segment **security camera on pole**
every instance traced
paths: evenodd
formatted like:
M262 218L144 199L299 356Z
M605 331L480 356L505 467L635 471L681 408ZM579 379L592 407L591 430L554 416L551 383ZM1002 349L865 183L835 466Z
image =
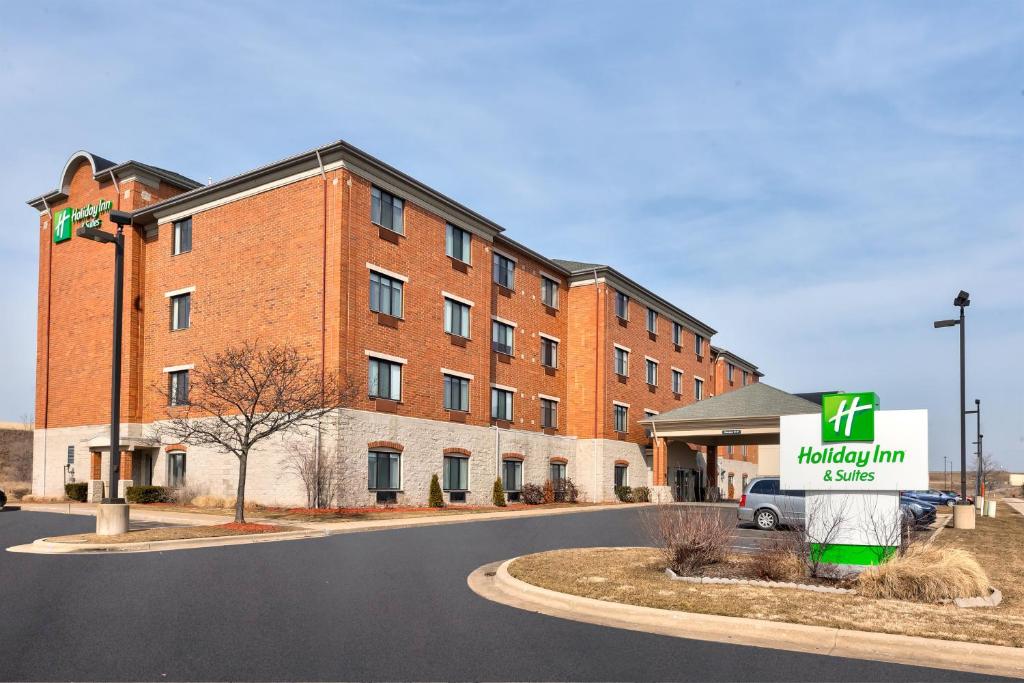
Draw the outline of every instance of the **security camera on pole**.
M110 210L109 217L118 227L115 235L99 229L100 219L92 218L76 231L77 236L97 242L114 244L115 249L111 392L110 448L109 471L109 488L97 511L97 535L115 535L128 532L129 523L129 508L124 499L118 496L119 463L120 457L120 402L123 298L124 227L131 224L132 220L130 213Z

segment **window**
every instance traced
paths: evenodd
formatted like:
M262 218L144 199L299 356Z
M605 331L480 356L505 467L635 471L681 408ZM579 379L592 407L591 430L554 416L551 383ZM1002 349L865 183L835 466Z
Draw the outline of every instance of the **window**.
M620 292L616 292L616 308L615 308L617 317L623 320L628 320L628 313L629 297L625 294Z
M614 472L614 487L619 487L628 485L628 467L625 465L615 465Z
M444 374L444 408L448 410L468 412L469 394L468 389L469 379Z
M648 384L652 386L657 386L657 379L658 363L650 359L646 359L646 379Z
M369 362L369 397L397 401L401 401L401 378L402 368L401 364L381 359L370 357Z
M169 372L169 405L174 406L188 405L189 383L189 370L181 370L177 371Z
M191 251L192 247L192 217L173 222L172 237L172 255L177 255Z
M778 495L780 492L779 479L763 479L754 482L750 489L749 493L754 493L770 495Z
M515 460L505 460L502 467L503 473L503 486L506 492L517 493L521 490L522 482L522 462Z
M491 418L499 420L512 421L513 417L513 391L497 388L492 388L491 393Z
M449 223L446 226L446 255L459 261L466 263L470 263L470 254L471 236L469 232L453 225Z
M628 360L629 352L623 348L615 347L615 373L623 377L628 376Z
M695 399L698 401L702 400L703 396L703 380L699 378L694 378L694 383Z
M174 488L179 488L185 486L186 464L186 453L182 451L173 451L168 453L168 477L167 475L168 486Z
M492 347L495 352L501 353L507 355L514 355L513 351L514 337L514 326L494 320L492 323Z
M72 444L67 447L67 466L73 466L74 464L75 448Z
M704 340L703 336L699 334L695 334L695 354L699 357L703 356L703 348Z
M470 323L470 307L466 304L451 299L445 298L444 304L445 322L444 332L469 339Z
M469 489L468 479L469 477L469 458L465 457L451 456L445 456L443 462L443 489L447 491L465 491Z
M727 363L727 379L731 384L734 380L734 374L735 366L731 363Z
M748 373L745 369L742 373L742 385L745 386L748 384Z
M553 368L557 368L558 342L552 339L541 337L541 364L546 367Z
M542 276L541 281L542 303L547 306L553 308L558 308L558 296L559 286L557 282L547 277Z
M404 284L401 280L384 275L371 270L370 277L370 310L397 318L401 318L403 314L403 288Z
M677 346L681 346L682 340L682 332L683 328L679 323L673 322L673 343Z
M552 462L550 465L550 479L555 489L560 490L564 489L566 477L566 463Z
M557 429L558 425L557 416L557 410L558 402L550 399L545 399L540 399L541 415L541 427L545 429Z
M614 431L623 433L627 432L628 422L628 407L623 405L615 404L614 407Z
M190 325L191 293L186 293L170 297L170 301L171 309L170 313L171 325L171 330L176 330L187 329Z
M647 312L647 328L648 332L657 334L657 327L658 315L656 311L648 307Z
M672 370L672 389L673 393L678 394L682 394L682 389L681 389L683 373L678 370Z
M368 489L373 490L399 490L401 486L401 455L395 452L370 450L368 456Z
M511 259L501 254L495 252L493 255L493 278L494 282L507 289L514 290L514 276L515 262Z
M372 192L371 221L376 224L400 234L404 232L404 201L381 189L373 186Z

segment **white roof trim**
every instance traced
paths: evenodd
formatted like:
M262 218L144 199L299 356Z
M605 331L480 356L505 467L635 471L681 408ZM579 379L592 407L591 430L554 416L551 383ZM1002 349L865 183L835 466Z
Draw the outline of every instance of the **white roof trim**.
M394 272L368 262L367 261L366 266L370 270L401 281L406 284L409 280L408 277Z
M517 327L517 323L505 319L498 316L492 316L492 320L515 328Z
M441 374L448 375L464 379L470 380L474 380L474 375L449 369L442 367L440 370Z
M619 406L621 407L630 408L630 404L623 402L615 400L613 400L613 405Z
M169 366L163 368L162 372L167 373L189 370L194 369L194 364L183 364L185 365Z
M501 390L511 392L514 394L518 392L516 388L494 383L491 383L490 387Z
M466 299L442 290L441 295L445 298L464 304L470 307L474 307L474 303L470 300Z
M195 285L179 289L170 291L164 293L164 297L167 298L178 296L184 294L194 293L196 289Z
M538 332L538 336L560 344L561 340L557 337L542 332Z
M364 354L369 357L380 359L404 365L408 363L407 359L365 349Z
M631 349L617 343L613 343L614 348L630 353Z
M560 398L539 393L536 395L541 399L552 401L557 403L560 402Z

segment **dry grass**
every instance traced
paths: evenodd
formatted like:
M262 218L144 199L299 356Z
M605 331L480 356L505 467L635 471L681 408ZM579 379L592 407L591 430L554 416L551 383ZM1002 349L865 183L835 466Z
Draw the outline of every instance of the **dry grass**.
M0 491L4 491L7 497L9 502L20 500L25 496L31 495L31 483L27 481L0 481Z
M797 535L787 532L784 536L772 539L763 546L759 552L754 552L750 558L751 573L759 579L771 581L789 582L806 580L807 572L806 564L799 554L803 545L795 541Z
M860 630L870 629L888 633L1024 647L1024 518L1001 503L996 518L978 518L976 532L945 529L934 544L941 548L963 548L973 553L996 587L1003 591L1003 603L995 608L960 609L956 606L871 598L860 595L828 595L788 589L741 586L696 585L670 580L663 574L664 561L658 549L643 548L563 550L524 557L513 564L510 570L515 577L543 587L596 599L668 609Z
M961 549L918 545L912 547L904 556L895 556L883 564L863 572L857 579L857 592L869 597L905 600L933 603L943 600L988 595L990 580L982 567L968 551Z
M131 531L125 534L102 536L92 533L52 537L46 540L61 543L107 544L114 543L142 543L146 542L232 536L279 532L296 530L296 528L276 525L254 524L223 524L225 525L156 528Z

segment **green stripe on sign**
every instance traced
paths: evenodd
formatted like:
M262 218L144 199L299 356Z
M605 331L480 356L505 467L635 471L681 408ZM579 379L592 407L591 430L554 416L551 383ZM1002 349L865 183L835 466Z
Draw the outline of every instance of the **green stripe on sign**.
M818 558L820 562L828 564L863 565L876 565L880 564L897 550L897 547L841 544L812 544L811 553Z

